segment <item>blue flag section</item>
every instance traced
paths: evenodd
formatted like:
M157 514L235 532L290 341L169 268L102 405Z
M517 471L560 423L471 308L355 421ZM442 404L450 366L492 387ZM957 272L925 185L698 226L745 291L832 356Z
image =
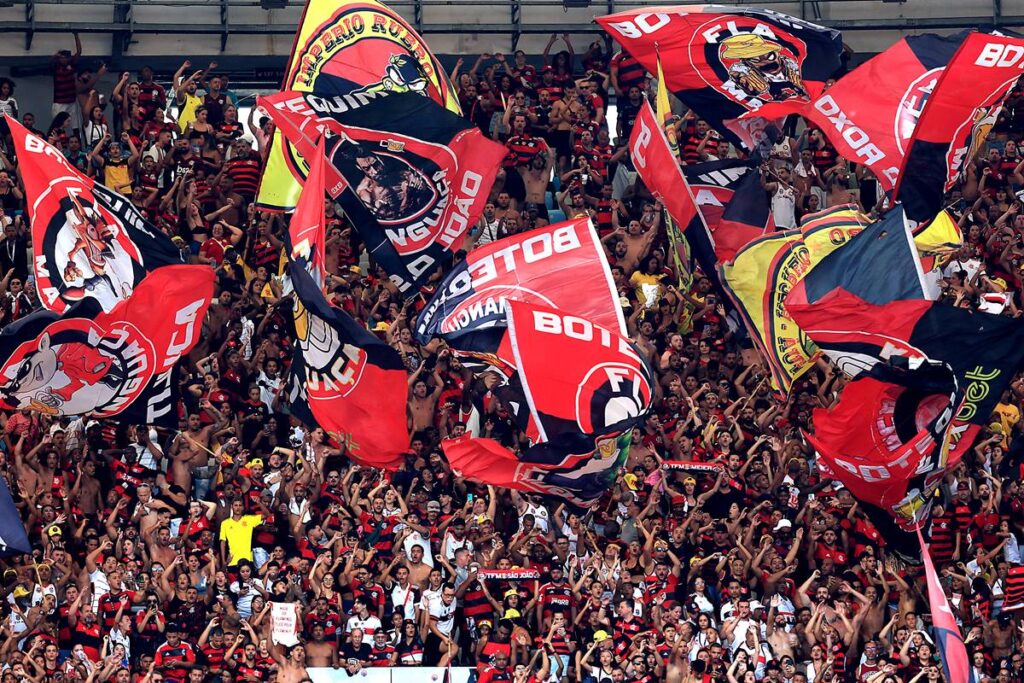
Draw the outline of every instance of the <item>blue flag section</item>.
M0 476L0 557L8 557L20 554L30 554L32 549L20 516L5 480Z

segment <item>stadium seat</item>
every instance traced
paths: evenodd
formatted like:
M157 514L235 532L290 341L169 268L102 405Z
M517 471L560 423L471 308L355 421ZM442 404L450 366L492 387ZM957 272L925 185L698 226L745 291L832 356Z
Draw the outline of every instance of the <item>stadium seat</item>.
M567 220L566 214L560 209L553 209L549 211L549 223L553 224Z

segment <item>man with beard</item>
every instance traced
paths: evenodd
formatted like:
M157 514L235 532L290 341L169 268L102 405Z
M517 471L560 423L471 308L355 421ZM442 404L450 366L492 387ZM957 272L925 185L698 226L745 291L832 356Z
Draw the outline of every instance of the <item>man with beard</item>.
M364 175L356 189L356 194L377 220L397 220L425 205L430 199L432 191L425 178L410 167L405 166L396 159L392 160L388 157L382 158L363 145L341 145L340 154L344 165L354 162L357 169Z

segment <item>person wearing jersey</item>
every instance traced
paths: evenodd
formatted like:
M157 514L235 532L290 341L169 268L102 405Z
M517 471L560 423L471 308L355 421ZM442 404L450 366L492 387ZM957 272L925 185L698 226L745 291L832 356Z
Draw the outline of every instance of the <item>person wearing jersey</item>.
M453 657L457 656L460 647L453 640L455 613L458 607L455 587L450 583L444 585L439 598L431 600L428 606L429 621L427 638L425 643L423 661L426 666L446 666Z
M154 667L163 674L165 681L176 683L186 683L189 671L197 665L197 656L196 651L192 644L183 640L183 629L179 624L171 623L166 626L167 641L158 648L154 656Z

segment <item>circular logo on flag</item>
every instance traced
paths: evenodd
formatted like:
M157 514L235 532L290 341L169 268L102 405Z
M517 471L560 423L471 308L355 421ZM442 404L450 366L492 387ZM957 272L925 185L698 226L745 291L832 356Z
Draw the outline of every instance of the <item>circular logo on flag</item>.
M579 385L576 396L576 408L577 424L584 433L590 434L606 432L610 428L625 421L640 416L651 404L653 393L649 378L634 366L624 363L612 363L599 364L590 370Z
M372 217L388 230L389 241L401 255L416 253L434 244L445 228L444 214L448 205L449 179L456 177L457 161L450 148L397 134L377 131L360 130L360 141L340 140L329 151L330 161L344 176L354 180L353 190Z
M894 121L894 138L900 153L905 155L921 114L936 85L939 78L946 67L942 66L929 70L914 80L907 88L898 105Z
M795 98L809 98L803 83L802 62L807 49L804 42L776 25L751 17L731 16L726 24L719 18L708 22L694 32L693 41L689 46L690 56L700 78L710 87L753 111L765 103L783 101Z
M318 315L311 314L297 296L292 307L297 341L301 349L305 370L306 391L311 398L344 397L353 391L358 384L366 365L366 352L352 344L343 344L335 328Z

